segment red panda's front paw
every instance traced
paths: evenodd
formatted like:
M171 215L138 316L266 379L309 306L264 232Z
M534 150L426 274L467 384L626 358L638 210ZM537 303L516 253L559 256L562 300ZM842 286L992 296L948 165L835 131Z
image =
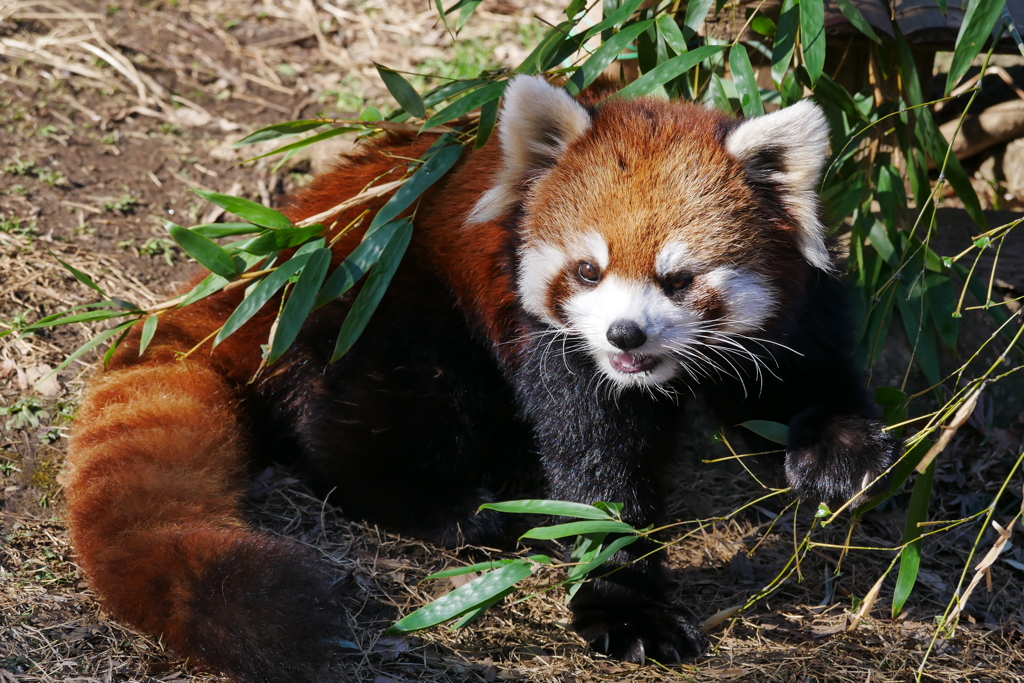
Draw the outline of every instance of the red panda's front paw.
M861 499L878 492L884 484L884 478L879 478L898 458L902 449L901 440L876 420L856 414L824 415L812 407L791 420L785 464L787 482L803 498L814 503L823 502L831 506L837 506L856 496Z
M580 606L573 605L573 627L590 643L593 650L614 658L643 665L649 660L665 664L679 663L683 658L698 656L705 649L706 641L694 624L673 609L660 605L641 603L612 604L607 603L592 603Z

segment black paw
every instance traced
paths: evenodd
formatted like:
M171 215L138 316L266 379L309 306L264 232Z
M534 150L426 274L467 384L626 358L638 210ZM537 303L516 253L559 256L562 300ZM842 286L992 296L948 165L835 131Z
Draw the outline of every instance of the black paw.
M573 626L595 651L626 661L643 664L649 659L665 664L679 663L683 657L695 657L705 649L706 641L694 624L676 611L665 606L641 603L618 604L603 602L596 602L578 606L573 602Z
M877 492L885 485L883 480L875 481L900 455L902 448L901 440L890 432L882 430L883 425L876 420L853 414L823 416L812 407L791 420L785 465L787 481L804 499L815 503L823 502L832 507L840 505L857 495L859 500Z

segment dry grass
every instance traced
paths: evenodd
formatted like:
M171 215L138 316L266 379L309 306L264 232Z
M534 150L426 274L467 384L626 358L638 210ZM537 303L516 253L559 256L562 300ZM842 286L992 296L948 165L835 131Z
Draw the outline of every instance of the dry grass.
M186 192L196 186L269 201L303 181L322 160L297 160L282 172L268 162L236 167L243 158L229 144L260 125L319 113L347 116L365 104L387 104L371 61L402 69L514 64L522 54L534 11L553 22L558 8L488 0L463 34L477 52L455 51L429 3L194 0L174 3L0 2L0 320L7 328L95 298L55 261L51 254L94 276L108 292L143 305L153 304L187 274L179 252L159 242L158 222L169 217L184 223L215 220L219 214ZM933 643L924 668L924 681L1024 681L1024 598L1020 589L1024 551L1007 547L974 590L956 631L936 634L935 619L950 601L973 548L979 548L967 572L1000 538L990 529L976 544L977 520L927 540L919 585L900 619L889 619L892 575L856 629L853 617L892 558L902 532L906 495L869 515L848 534L848 518L812 535L816 543L795 566L789 562L811 524L809 510L796 510L783 495L748 505L765 492L736 461L702 465L700 458L725 456L723 446L708 446L714 426L705 419L680 438L681 464L671 477L673 519L705 521L681 525L664 535L678 601L702 618L743 605L778 576L790 574L773 592L710 629L713 650L695 662L672 668L630 666L591 655L567 624L569 616L559 591L541 591L558 577L545 573L534 579L532 600L503 604L458 633L437 628L414 637L381 636L386 624L452 587L449 582L418 583L428 573L489 555L487 549L445 551L348 520L307 493L286 471L269 470L255 479L248 504L255 524L314 547L349 589L343 605L357 648L347 662L351 680L366 681L800 681L911 681ZM46 331L20 339L0 337L0 408L22 408L0 421L0 681L218 680L167 654L157 642L114 623L100 610L76 566L60 521L59 473L67 429L82 382L96 360L76 362L37 393L31 385L104 325L100 323ZM930 519L957 519L977 510L1008 475L1024 432L1019 421L983 419L992 401L984 395L979 410L940 457ZM1016 474L995 519L1006 524L1020 507L1020 473ZM844 552L828 544L879 548Z

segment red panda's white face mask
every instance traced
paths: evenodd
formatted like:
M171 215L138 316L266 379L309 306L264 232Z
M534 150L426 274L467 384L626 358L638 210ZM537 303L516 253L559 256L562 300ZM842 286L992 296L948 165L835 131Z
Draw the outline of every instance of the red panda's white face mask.
M691 104L646 100L604 103L594 114L563 91L537 78L517 77L508 86L499 127L504 163L493 188L479 200L466 226L500 217L516 206L524 208L517 289L524 309L552 326L552 348L586 350L613 387L641 386L658 389L679 375L692 380L737 372L735 356L757 357L758 371L771 372L772 353L785 352L760 339L786 304L787 278L803 277L804 261L825 271L831 268L817 214L815 189L827 150L827 125L818 107L805 103L736 125L732 120Z

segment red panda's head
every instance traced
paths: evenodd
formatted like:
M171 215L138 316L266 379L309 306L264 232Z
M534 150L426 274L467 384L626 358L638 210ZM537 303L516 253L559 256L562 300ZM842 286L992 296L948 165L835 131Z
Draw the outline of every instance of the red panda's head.
M730 354L743 353L737 339L762 335L783 312L811 266L826 271L832 269L818 215L816 188L827 152L827 124L818 106L804 101L775 113L741 122L693 104L649 99L606 102L592 109L539 78L519 76L508 84L499 126L503 163L492 188L478 202L466 223L494 220L517 206L522 209L518 296L526 310L584 345L604 374L620 386L660 386L682 373L693 377L728 368Z

